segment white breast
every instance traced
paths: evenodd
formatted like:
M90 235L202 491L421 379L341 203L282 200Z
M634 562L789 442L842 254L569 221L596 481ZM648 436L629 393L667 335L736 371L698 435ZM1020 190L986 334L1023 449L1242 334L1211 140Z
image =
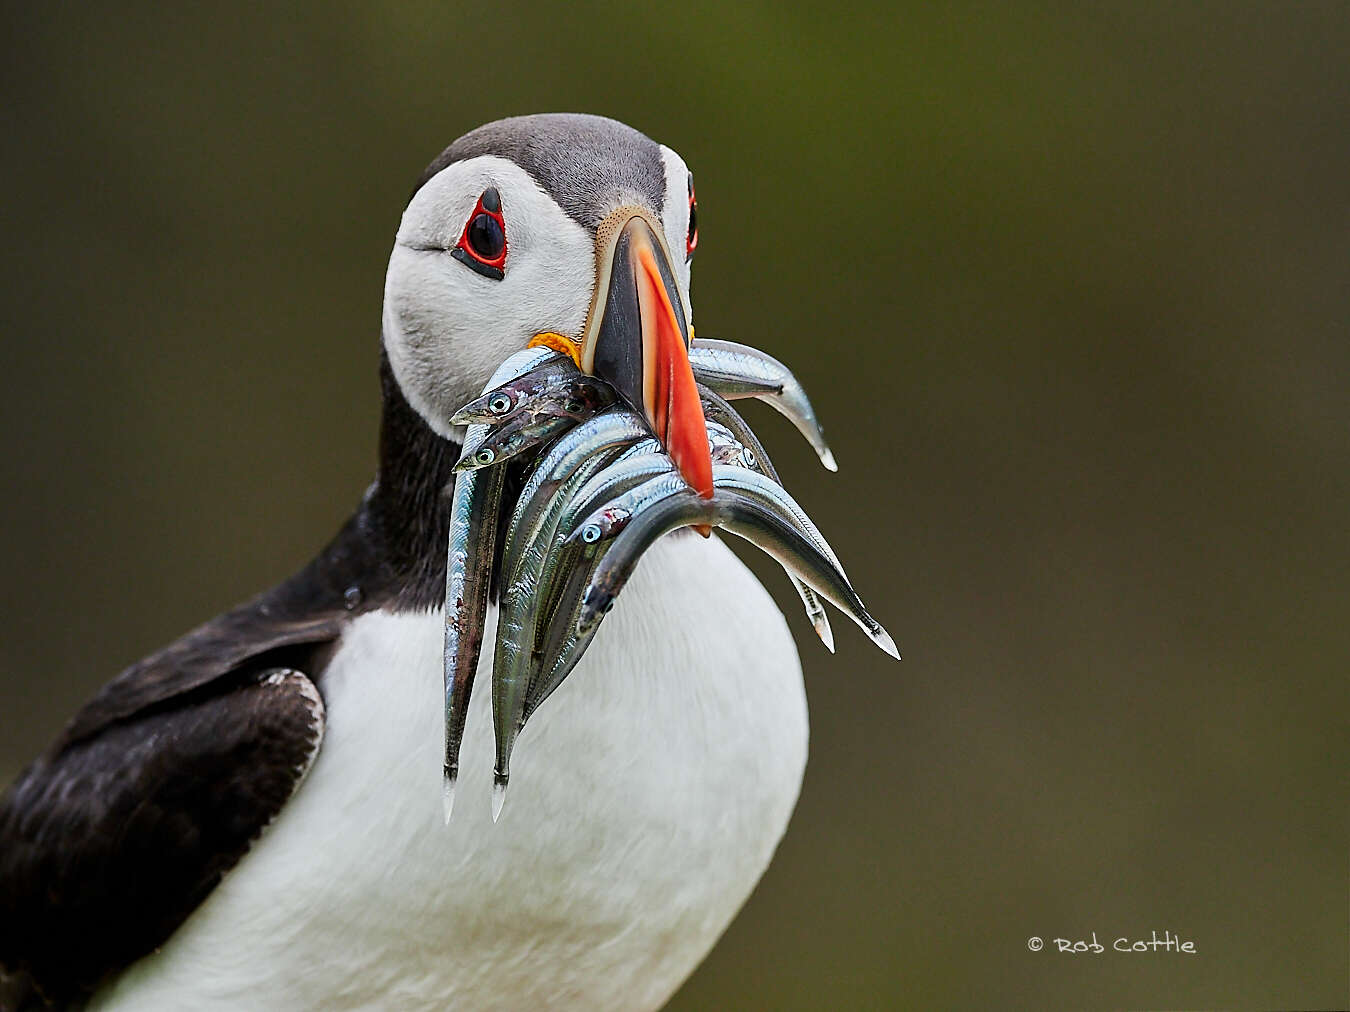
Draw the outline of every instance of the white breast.
M94 1004L103 1009L643 1009L661 1006L713 945L765 870L795 804L806 757L807 719L798 657L781 613L756 580L720 541L686 534L665 538L647 555L577 670L530 722L514 752L510 793L498 825L489 818L492 750L488 663L482 665L467 728L453 821L442 825L440 792L442 615L369 615L355 621L321 682L328 709L327 737L307 781L259 843L159 953L140 961Z

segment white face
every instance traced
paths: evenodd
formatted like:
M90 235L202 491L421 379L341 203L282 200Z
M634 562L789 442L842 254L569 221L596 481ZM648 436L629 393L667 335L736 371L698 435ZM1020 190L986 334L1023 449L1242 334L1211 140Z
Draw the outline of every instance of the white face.
M539 333L554 332L577 340L582 334L597 278L594 237L565 213L519 166L498 156L480 156L451 164L421 187L404 213L387 270L382 335L393 373L410 404L442 437L459 438L448 420L460 406L477 396L495 368ZM678 155L663 146L666 192L661 218L687 320L693 321L689 296L690 264L684 256L689 216L687 167ZM485 189L497 190L507 250L499 279L487 276L453 255Z

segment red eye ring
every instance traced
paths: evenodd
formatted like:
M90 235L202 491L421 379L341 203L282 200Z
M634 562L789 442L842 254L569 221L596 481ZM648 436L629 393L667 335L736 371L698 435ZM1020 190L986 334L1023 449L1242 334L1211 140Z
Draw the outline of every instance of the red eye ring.
M504 219L502 215L500 195L495 187L488 187L479 198L462 231L458 244L450 252L453 257L483 276L496 280L504 279L504 266L508 251Z
M690 261L698 245L697 212L697 203L691 174L688 185L689 193L688 201L689 205L688 220L688 227L686 239L686 260Z

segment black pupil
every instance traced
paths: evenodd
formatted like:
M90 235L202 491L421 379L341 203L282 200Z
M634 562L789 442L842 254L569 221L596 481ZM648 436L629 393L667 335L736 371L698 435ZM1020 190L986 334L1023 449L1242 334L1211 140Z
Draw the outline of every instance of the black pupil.
M504 249L505 237L501 226L495 218L485 213L480 213L474 217L469 226L468 233L469 244L477 255L486 260L496 260Z

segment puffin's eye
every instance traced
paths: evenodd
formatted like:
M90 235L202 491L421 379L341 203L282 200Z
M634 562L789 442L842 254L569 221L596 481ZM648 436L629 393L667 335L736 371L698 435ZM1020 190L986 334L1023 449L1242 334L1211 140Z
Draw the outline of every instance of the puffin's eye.
M465 225L458 244L451 252L452 256L481 275L496 280L503 280L507 250L506 232L502 214L500 196L496 188L490 187L483 192Z
M691 260L698 244L697 213L697 206L692 175L690 175L688 182L688 200L689 204L688 227L686 242L686 261Z
M496 260L504 250L505 242L504 231L496 219L485 213L480 213L469 223L467 235L471 249L479 257L485 260Z

